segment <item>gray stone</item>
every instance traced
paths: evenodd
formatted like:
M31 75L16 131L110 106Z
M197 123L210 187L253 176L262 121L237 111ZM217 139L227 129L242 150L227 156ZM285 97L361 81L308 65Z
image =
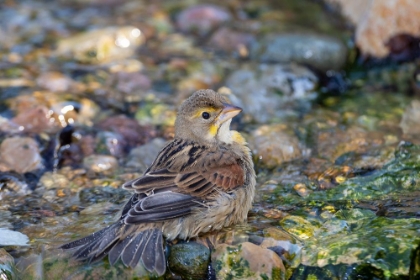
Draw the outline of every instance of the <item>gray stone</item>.
M265 62L278 62L282 63L295 62L310 65L320 70L339 69L344 65L347 57L347 47L338 39L322 35L314 34L270 34L262 39L256 41L252 44L250 54L252 59L256 59Z
M227 87L230 88L233 94L231 99L234 104L243 108L245 113L253 117L257 122L266 123L275 118L281 118L288 115L296 114L297 109L302 107L306 108L310 108L310 101L314 99L318 95L314 92L318 82L317 78L311 71L304 67L294 64L281 64L273 65L263 64L259 65L247 64L232 73L228 78L226 82Z
M210 250L205 246L201 244L194 242L184 243L176 244L171 247L171 251L168 259L169 267L171 270L182 277L182 279L204 279L207 272L207 268L210 260Z

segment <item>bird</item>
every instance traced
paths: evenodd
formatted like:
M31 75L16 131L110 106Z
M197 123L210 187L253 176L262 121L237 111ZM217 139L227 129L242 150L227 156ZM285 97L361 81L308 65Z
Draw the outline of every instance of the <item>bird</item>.
M166 270L166 260L163 240L170 241L175 239L188 240L204 233L220 230L225 227L246 221L255 194L256 178L251 152L245 139L239 132L229 129L232 118L239 114L242 109L229 103L224 96L210 89L196 91L181 104L176 117L174 138L160 151L154 161L141 177L124 183L122 187L134 193L123 208L119 219L113 224L88 236L61 246L64 250L73 250L72 257L77 260L91 262L99 260L108 255L109 262L113 265L120 259L125 266L133 268L140 262L149 273L163 275Z

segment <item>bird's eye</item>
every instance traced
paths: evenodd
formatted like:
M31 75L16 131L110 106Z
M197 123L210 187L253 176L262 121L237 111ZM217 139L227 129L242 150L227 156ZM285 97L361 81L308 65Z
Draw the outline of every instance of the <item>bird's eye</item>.
M209 119L210 118L210 114L207 112L203 112L202 115L203 119Z

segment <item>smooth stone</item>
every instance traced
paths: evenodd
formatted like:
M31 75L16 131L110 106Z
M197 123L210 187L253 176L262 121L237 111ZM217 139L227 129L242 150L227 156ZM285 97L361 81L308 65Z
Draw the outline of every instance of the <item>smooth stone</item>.
M17 136L13 137L7 138L0 144L0 162L7 166L8 169L15 171L19 173L24 173L32 171L39 169L43 167L42 160L39 149L38 144L34 139L27 137L20 137Z
M262 62L268 62L287 63L294 62L309 65L321 70L334 70L341 69L345 64L347 57L347 49L343 42L335 38L316 34L270 34L260 40L256 40L251 46L250 54L252 59L258 60Z
M205 279L207 272L208 265L210 260L210 250L205 246L199 243L193 242L189 242L185 243L180 243L176 244L171 247L170 252L168 259L169 268L174 272L182 277L182 279Z
M118 167L118 162L116 158L112 156L104 155L91 155L89 156L84 158L83 161L83 166L89 170L90 171L97 173L111 173L115 171Z
M252 132L252 136L249 141L251 147L255 156L259 158L259 162L268 167L275 167L285 162L293 160L302 157L303 154L301 145L298 140L297 137L288 132L285 126L280 124L275 124L273 125L268 125L260 126L259 128Z
M42 175L42 176L39 181L41 185L47 189L58 188L66 188L68 187L70 183L66 176L65 176L61 174L51 172L47 172Z

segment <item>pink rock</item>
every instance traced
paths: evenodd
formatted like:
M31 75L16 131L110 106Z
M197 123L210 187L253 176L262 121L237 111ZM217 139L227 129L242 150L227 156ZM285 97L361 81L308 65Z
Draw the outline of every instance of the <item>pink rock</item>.
M43 73L38 77L36 81L38 85L39 86L53 92L63 92L69 90L73 83L72 79L66 76L59 72L46 72L48 73Z
M351 1L343 0L325 0L328 2L340 5L341 13L348 18L350 22L354 24L356 28L355 35L357 45L364 54L379 57L383 57L388 55L390 51L386 44L389 39L398 34L407 34L416 37L420 37L420 6L418 0L355 0Z
M11 122L21 127L20 130L31 133L52 132L57 131L59 128L54 119L51 120L50 110L43 106L36 106L38 107L31 108L18 114L16 117L11 120Z
M230 20L231 16L226 10L217 6L213 5L199 5L191 7L184 10L178 15L177 20L177 25L180 30L184 32L197 31L201 35L205 34L222 23L226 21Z
M35 170L42 167L42 160L37 142L31 138L27 137L10 137L12 138L7 138L1 143L0 148L0 164L7 167L8 171L15 171L19 173L24 173Z

